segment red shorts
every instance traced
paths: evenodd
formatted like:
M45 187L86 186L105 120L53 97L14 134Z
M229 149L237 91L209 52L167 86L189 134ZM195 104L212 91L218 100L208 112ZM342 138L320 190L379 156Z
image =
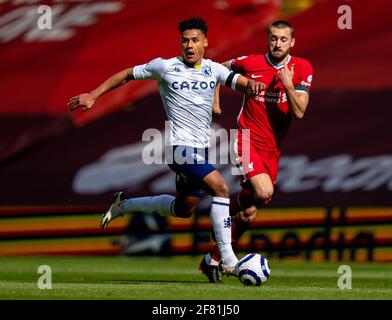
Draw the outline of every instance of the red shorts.
M248 144L250 148L242 147L242 141L241 136L239 136L237 150L238 156L240 157L242 168L243 174L243 178L241 184L245 183L249 179L259 174L265 173L269 175L274 185L277 179L279 163L280 155L280 151L270 151L259 149L256 144L250 140Z

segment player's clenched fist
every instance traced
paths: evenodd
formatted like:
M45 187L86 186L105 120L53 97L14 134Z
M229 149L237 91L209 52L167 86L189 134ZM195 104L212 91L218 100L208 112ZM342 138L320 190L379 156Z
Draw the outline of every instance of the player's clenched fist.
M247 89L247 95L252 96L252 97L257 95L261 93L264 89L265 88L265 84L261 82L258 82L250 79L248 80Z
M286 63L282 69L278 71L278 77L283 84L286 89L292 88L294 87L293 83L294 69L294 64L291 65L290 70L288 67Z
M94 104L96 100L91 94L86 93L76 96L72 97L69 101L67 105L68 105L70 111L73 111L81 107L84 112L89 110Z

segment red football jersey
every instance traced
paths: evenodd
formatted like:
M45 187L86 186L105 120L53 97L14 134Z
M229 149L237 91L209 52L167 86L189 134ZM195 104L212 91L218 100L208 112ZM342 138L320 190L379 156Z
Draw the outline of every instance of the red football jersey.
M245 76L248 78L265 83L266 89L257 96L253 98L245 96L241 110L238 117L238 123L239 129L250 129L251 140L260 150L275 151L280 151L282 143L290 127L292 116L288 109L287 94L282 83L278 78L277 71L285 66L282 64L278 65L274 65L269 58L268 54L263 55L251 55L242 57L232 60L231 65L232 70ZM289 69L293 66L294 70L293 83L296 91L309 93L311 85L313 73L312 67L308 60L288 55L286 61Z

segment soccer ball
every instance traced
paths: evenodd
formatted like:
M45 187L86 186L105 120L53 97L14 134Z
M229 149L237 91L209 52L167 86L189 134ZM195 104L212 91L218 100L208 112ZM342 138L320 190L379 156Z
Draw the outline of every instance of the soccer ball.
M263 283L266 282L270 274L270 269L268 261L265 257L259 254L255 253L250 253L243 257L239 262L237 267L238 271L238 277L241 283L247 286L259 286Z

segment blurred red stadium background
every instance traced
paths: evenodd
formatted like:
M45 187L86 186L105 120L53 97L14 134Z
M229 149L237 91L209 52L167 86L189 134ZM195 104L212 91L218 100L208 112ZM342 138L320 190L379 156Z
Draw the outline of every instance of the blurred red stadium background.
M286 18L295 26L297 42L292 54L307 58L314 66L314 79L308 112L303 120L295 122L284 146L279 179L271 207L261 214L249 236L240 245L240 250L267 250L282 257L392 261L392 135L388 122L392 115L390 104L392 96L392 62L387 58L392 52L392 35L388 17L392 4L387 1L304 1L304 7L288 16L283 14L294 1L259 1L251 0L199 1L196 9L179 0L147 1L36 1L10 1L0 1L0 84L2 95L0 107L0 254L112 254L124 252L115 240L121 233L138 231L143 240L151 234L162 236L158 253L198 253L206 250L209 241L208 198L203 201L199 217L189 221L159 220L156 230L149 230L143 218L136 215L118 222L105 232L98 228L99 215L91 215L106 209L113 192L121 189L132 195L174 193L174 176L165 165L146 166L141 159L143 131L149 128L164 129L164 114L154 81L131 82L101 99L94 109L87 113L69 113L66 104L70 97L90 90L115 72L130 66L146 62L157 56L172 57L179 53L177 23L190 15L201 15L209 24L209 46L205 56L219 62L239 56L266 50L266 25L277 18ZM215 127L234 128L242 97L222 89L223 117L215 122ZM37 29L38 6L44 4L51 6L53 17L53 30ZM352 8L353 29L338 29L338 7L347 4ZM231 183L233 194L239 190L238 178L230 176L230 165L220 167ZM144 250L124 249L129 254L152 252L151 246ZM354 246L363 253L355 255ZM314 249L320 249L313 255L307 256Z

